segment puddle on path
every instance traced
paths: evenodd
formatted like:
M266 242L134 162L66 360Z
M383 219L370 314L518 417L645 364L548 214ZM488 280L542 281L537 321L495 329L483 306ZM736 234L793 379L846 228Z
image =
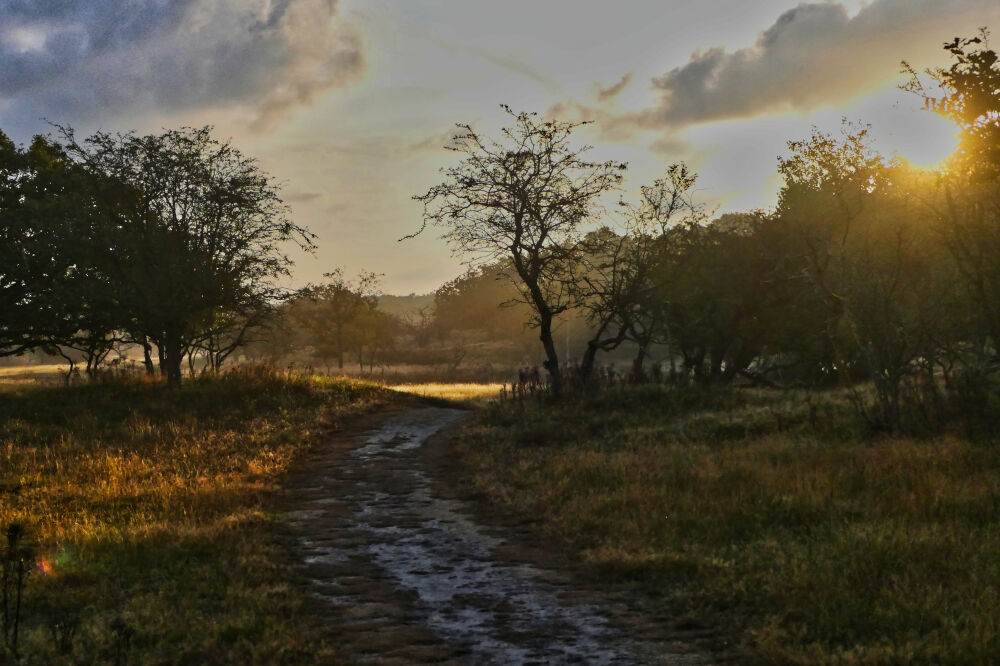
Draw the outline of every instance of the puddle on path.
M318 596L368 622L389 620L419 624L446 644L459 648L457 662L476 664L703 664L703 660L695 654L675 653L665 645L631 640L609 624L595 606L575 603L565 598L572 591L558 575L527 565L494 559L492 550L504 541L461 514L458 502L433 497L418 449L431 435L463 418L463 411L440 408L419 408L394 416L366 434L360 446L345 458L317 467L311 475L304 508L288 515L307 537L301 540L305 569ZM374 588L389 586L411 600L405 619ZM367 567L377 572L368 578L358 573Z

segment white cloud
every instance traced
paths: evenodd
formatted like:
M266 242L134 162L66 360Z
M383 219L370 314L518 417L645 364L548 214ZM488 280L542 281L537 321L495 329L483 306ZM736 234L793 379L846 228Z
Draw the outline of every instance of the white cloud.
M844 5L833 3L804 3L781 14L773 25L761 33L753 46L731 51L721 46L693 53L688 62L653 79L652 88L659 96L659 104L633 117L634 121L647 126L679 126L786 111L803 112L856 97L899 77L899 64L902 59L920 61L930 54L941 56L940 45L958 29L968 34L981 24L1000 19L1000 4L992 0L876 0L850 17Z

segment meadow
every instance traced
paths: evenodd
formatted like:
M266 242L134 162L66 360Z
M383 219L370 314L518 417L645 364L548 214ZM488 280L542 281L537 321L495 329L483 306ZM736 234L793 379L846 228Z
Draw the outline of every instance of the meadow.
M707 387L620 386L561 403L539 396L511 400L496 384L409 383L385 387L361 381L244 369L169 386L137 377L73 386L13 383L0 388L0 526L22 525L31 565L24 592L18 663L339 663L347 658L310 608L308 594L292 573L287 531L277 501L284 475L302 455L353 418L405 393L479 408L478 413L451 445L449 479L483 514L527 525L551 548L577 561L584 578L629 593L640 607L680 628L699 628L713 637L716 658L723 662L773 664L990 663L1000 651L1000 452L990 436L971 440L957 429L917 437L872 435L854 410L850 393Z
M19 643L20 663L339 663L337 651L306 609L306 593L294 584L275 500L282 476L298 456L346 420L392 398L386 390L360 381L289 375L266 370L246 370L187 381L175 389L158 381L124 380L71 387L8 385L0 393L0 526L22 525L26 552L32 565L24 589Z
M740 663L823 664L995 663L1000 646L1000 451L992 441L972 441L955 432L917 437L868 436L844 393L649 387L620 387L576 402L509 401L492 405L454 442L451 454L461 469L465 494L516 522L529 522L540 537L575 557L588 577L632 591L636 599L685 626L717 630L718 656Z

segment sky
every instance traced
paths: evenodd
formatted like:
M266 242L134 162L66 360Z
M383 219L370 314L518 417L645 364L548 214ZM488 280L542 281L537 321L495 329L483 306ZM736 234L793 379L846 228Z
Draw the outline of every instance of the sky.
M464 270L434 228L411 240L398 240L421 226L422 207L411 198L442 180L439 171L459 158L444 148L457 122L469 123L487 135L496 135L507 119L500 104L561 119L594 121L575 133L594 159L624 161L630 165L622 196L627 200L674 162L685 161L699 174L697 197L718 213L773 206L780 184L775 167L789 140L808 138L812 127L837 132L843 119L869 123L878 148L922 166L931 166L955 147L954 129L922 106L916 95L899 90L903 59L918 69L949 64L941 44L956 36L972 36L979 27L1000 26L1000 0L881 0L801 3L784 0L504 0L1 0L0 11L0 130L19 143L51 130L50 122L71 126L84 135L95 130L153 132L172 127L214 125L216 135L230 140L279 182L294 220L319 236L314 254L292 253L296 263L289 286L301 286L340 266L349 276L365 270L381 273L386 293L427 293Z

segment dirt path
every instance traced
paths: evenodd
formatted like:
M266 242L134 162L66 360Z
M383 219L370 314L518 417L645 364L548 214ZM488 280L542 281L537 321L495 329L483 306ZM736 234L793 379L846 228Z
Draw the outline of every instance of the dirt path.
M574 590L566 576L500 554L506 541L495 531L474 523L459 501L436 496L420 449L432 436L460 422L466 415L462 410L411 405L390 410L338 437L294 475L287 486L288 500L295 509L288 514L298 535L299 569L317 600L317 612L329 615L342 632L337 640L360 659L380 663L547 664L703 664L708 662L682 645L632 638L611 623L596 604Z

